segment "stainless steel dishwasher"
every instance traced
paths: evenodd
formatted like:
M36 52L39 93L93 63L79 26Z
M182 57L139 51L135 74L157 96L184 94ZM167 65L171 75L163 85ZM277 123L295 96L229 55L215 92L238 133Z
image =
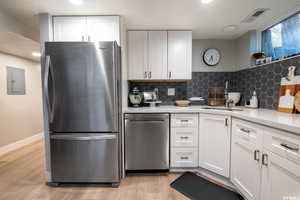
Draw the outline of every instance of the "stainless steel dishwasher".
M125 170L165 170L169 169L169 148L170 144L169 139L169 114L125 114Z

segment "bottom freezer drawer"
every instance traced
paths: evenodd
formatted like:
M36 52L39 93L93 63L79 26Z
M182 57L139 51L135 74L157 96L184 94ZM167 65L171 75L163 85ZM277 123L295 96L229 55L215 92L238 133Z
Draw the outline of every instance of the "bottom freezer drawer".
M118 140L117 135L111 134L85 135L87 134L78 135L75 134L71 135L55 135L51 137L51 160L52 182L84 182L107 183L119 182Z

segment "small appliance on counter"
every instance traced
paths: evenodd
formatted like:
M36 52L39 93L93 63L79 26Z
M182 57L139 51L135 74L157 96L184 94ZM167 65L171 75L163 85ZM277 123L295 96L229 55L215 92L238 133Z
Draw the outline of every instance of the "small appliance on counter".
M148 106L153 107L160 105L162 103L159 99L158 93L158 89L153 90L155 91L147 91L143 92L143 102L144 106Z
M132 106L133 107L139 107L141 105L142 99L143 98L141 93L137 87L134 87L130 93L129 94L129 99Z
M212 88L209 88L209 92L208 105L211 106L224 106L225 104L224 93L224 89L220 87L216 87Z

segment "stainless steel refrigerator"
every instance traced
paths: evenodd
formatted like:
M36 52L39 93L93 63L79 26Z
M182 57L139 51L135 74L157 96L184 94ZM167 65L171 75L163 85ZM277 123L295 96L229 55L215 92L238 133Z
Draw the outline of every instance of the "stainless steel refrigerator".
M121 123L120 56L120 49L116 42L101 42L97 43L87 42L46 42L45 47L44 64L42 72L45 130L49 136L46 142L49 148L49 152L46 155L49 161L50 183L111 183L117 186L120 180L120 137Z

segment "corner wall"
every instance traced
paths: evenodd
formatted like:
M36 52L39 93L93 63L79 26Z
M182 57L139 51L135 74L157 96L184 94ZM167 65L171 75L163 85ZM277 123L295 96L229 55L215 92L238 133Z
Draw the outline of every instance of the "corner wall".
M0 125L0 148L2 147L33 136L42 132L42 108L41 91L40 64L21 58L1 53L0 54ZM6 72L6 66L11 66L19 68L25 69L26 95L7 95Z

